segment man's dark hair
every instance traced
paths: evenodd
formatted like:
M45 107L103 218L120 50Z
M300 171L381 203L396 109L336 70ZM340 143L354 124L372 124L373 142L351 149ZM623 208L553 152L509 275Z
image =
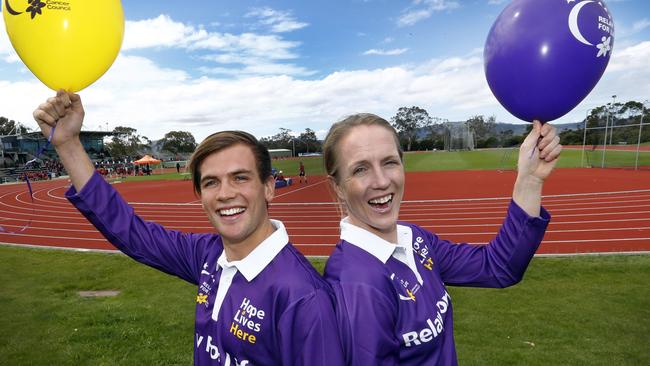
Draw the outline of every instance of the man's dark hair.
M232 146L239 144L247 146L251 149L255 158L257 170L260 180L264 183L271 174L271 161L268 149L263 145L252 135L243 131L222 131L213 134L204 139L195 150L189 162L189 170L192 177L194 191L200 195L201 193L201 187L200 183L201 179L200 165L208 156Z

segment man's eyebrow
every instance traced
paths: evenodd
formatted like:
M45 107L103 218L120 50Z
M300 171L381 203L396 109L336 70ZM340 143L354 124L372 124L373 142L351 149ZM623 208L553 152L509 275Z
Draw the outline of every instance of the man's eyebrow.
M241 169L226 173L230 176L238 175L243 174L252 174L253 172L252 170L246 169ZM209 174L202 177L201 177L200 181L202 182L206 180L214 179L219 180L218 176L211 174Z
M252 174L252 170L246 169L241 169L228 173L230 175L249 174Z

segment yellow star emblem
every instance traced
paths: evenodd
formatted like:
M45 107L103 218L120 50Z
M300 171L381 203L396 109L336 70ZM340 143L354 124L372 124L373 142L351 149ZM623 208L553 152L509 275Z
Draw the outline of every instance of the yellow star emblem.
M204 294L199 293L197 296L196 301L197 303L202 304L207 302L207 294L204 295Z
M414 301L416 301L414 294L408 289L406 290L408 295L410 298L411 299Z

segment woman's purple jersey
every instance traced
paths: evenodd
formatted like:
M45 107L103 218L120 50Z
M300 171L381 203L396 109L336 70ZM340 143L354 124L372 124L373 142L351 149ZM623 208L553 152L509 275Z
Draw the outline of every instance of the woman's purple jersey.
M495 238L487 245L453 244L416 225L405 223L398 223L398 244L392 244L365 230L350 224L344 219L341 224L341 238L327 264L324 277L333 286L337 302L337 315L344 351L348 365L457 365L453 333L452 302L444 285L488 287L506 287L519 282L542 239L550 218L548 212L542 208L540 219L531 217L512 201L504 222Z

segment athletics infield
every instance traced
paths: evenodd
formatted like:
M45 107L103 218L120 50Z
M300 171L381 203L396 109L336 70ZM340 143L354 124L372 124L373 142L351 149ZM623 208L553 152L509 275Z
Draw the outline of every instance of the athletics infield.
M545 184L543 204L553 217L537 254L609 253L614 252L650 252L650 171L614 169L556 169ZM399 219L415 223L450 241L485 245L495 235L503 219L516 175L514 171L473 170L469 171L446 171L407 173L405 195ZM65 179L32 183L34 192L32 204L25 184L0 185L0 226L14 233L0 233L0 243L7 244L69 248L81 250L115 250L63 197L70 182ZM325 256L330 254L338 238L340 210L334 202L324 177L310 177L309 184L297 184L276 190L276 197L270 207L271 217L283 221L295 246L306 255ZM115 187L143 218L157 222L169 229L191 232L209 232L213 230L192 190L190 181L113 182Z

